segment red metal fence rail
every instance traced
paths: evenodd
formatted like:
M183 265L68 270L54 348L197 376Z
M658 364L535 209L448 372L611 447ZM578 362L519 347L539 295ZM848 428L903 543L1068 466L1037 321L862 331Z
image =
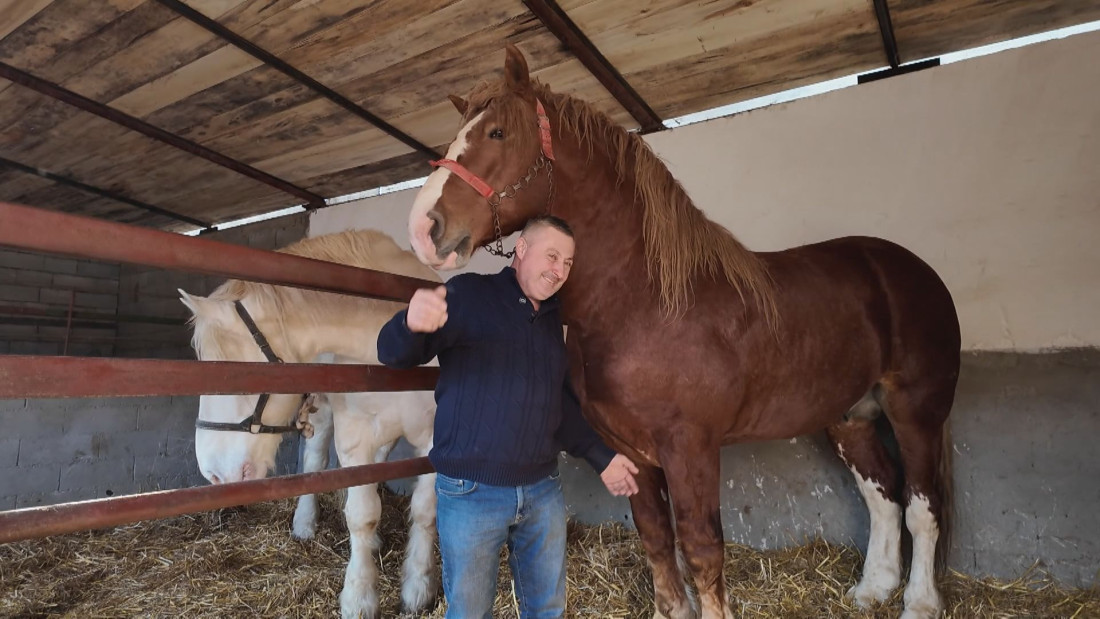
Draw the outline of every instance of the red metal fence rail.
M135 359L0 355L0 398L18 399L24 398L123 397L258 393L338 393L372 391L433 391L438 375L438 368L426 367L404 370L395 370L387 367L356 364L279 364L240 362L211 362Z
M387 300L407 301L417 288L438 285L430 281L82 217L0 202L0 246L115 262L130 263ZM438 367L399 371L368 365L279 364L21 356L0 355L0 398L83 397L173 395L431 390L438 375ZM426 457L407 460L208 487L173 490L28 509L0 512L0 543L45 536L321 492L433 472Z
M135 264L283 285L398 301L408 301L417 288L439 285L434 282L291 255L239 246L205 239L0 202L0 246L115 262Z
M304 494L329 492L337 489L430 473L434 470L425 457L325 471L212 486L171 490L64 504L0 512L0 543L36 538L78 531L110 527L142 521L292 497Z

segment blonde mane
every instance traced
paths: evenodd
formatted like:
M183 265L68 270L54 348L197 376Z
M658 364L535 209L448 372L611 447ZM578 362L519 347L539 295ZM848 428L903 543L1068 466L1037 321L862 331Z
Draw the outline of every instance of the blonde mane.
M597 144L614 163L619 183L634 178L636 202L642 206L645 251L650 280L656 284L666 313L671 316L682 315L692 304L694 277L723 278L736 289L743 300L751 295L769 324L776 325L777 312L774 300L774 284L763 262L723 227L711 221L694 205L684 189L660 159L637 133L628 132L585 102L567 95L553 93L544 85L532 82L538 97L557 110L558 122L562 132L571 132L587 147L590 159Z
M364 313L379 313L387 317L396 312L400 303L238 280L227 280L210 294L209 299L217 301L232 301L249 299L250 305L264 314L275 318L285 339L286 334L286 318L292 310L296 319L312 323L323 323L335 308L347 306L349 311ZM379 231L363 229L345 231L301 240L277 251L283 253L408 276L437 282L441 279L433 270L419 262L413 253L403 250L387 235ZM197 312L191 320L195 330L192 343L200 358L213 360L226 358L222 344L226 338L224 330L199 319Z

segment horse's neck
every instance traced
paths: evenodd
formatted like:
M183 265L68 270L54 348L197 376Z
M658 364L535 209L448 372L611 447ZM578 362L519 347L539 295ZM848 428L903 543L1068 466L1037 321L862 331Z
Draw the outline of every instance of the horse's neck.
M270 330L281 343L289 362L310 362L323 353L332 353L364 363L378 363L377 350L377 334L388 319L402 307L397 303L369 302L363 299L324 294L312 294L301 298L308 302L286 304L282 318L285 332L278 326L279 322L270 317L262 321L265 334Z
M583 327L602 319L598 308L608 295L624 303L640 303L649 298L641 294L648 285L643 232L642 209L635 204L634 180L632 176L619 183L614 164L606 154L596 149L589 160L587 147L568 137L555 146L559 154L553 171L555 192L553 213L566 220L574 231L577 247L577 258L562 296L566 317L572 325Z

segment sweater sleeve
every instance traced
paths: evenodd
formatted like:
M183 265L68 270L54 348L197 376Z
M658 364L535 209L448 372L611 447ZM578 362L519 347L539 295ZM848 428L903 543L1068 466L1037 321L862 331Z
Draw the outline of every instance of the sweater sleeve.
M578 398L567 375L563 386L562 403L562 422L554 436L570 455L584 458L597 473L602 473L616 454L600 438L584 418L582 414Z
M459 316L452 310L446 323L438 331L431 333L412 332L406 323L407 309L397 312L380 330L377 340L377 349L380 362L389 367L400 369L407 369L427 363L446 348L454 344L457 340ZM454 295L452 287L448 285L448 296Z

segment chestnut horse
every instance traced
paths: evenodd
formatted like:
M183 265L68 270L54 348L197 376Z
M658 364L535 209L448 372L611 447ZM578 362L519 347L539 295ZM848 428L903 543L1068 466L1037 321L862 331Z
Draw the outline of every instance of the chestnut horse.
M697 591L703 617L731 617L723 577L723 537L719 498L721 445L741 442L780 439L824 430L839 456L852 471L870 511L871 531L862 579L848 592L861 607L886 599L901 581L900 536L902 516L914 540L903 618L933 617L944 608L935 581L937 542L947 538L951 508L949 438L945 424L952 406L960 361L960 336L957 315L947 288L930 266L902 247L881 239L848 237L771 253L752 253L723 228L708 220L638 135L627 132L587 104L531 81L523 54L509 46L502 79L477 85L466 100L451 96L462 117L462 129L415 199L409 219L410 240L421 261L438 269L465 266L475 248L519 229L530 218L548 211L569 221L575 232L578 258L562 295L573 374L586 417L610 445L640 464L640 491L630 503L652 572L657 617L692 617L697 611L677 559L677 539ZM898 444L904 478L875 433L874 419L882 413L890 421Z

